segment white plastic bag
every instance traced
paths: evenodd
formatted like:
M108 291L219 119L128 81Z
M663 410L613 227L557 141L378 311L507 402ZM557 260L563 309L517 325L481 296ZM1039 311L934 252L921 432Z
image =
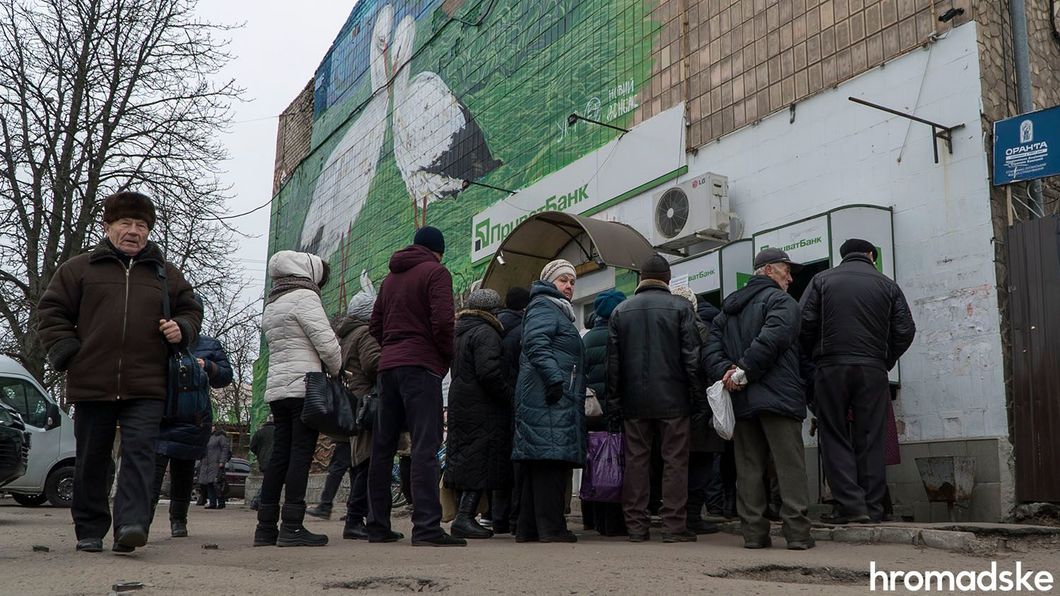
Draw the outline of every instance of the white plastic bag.
M712 425L720 437L725 440L732 439L734 431L735 419L730 394L725 388L722 381L718 381L707 390L708 401L712 412Z

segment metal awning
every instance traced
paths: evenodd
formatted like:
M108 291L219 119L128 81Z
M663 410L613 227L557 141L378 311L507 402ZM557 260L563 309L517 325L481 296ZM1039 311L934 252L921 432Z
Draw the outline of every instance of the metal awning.
M483 279L482 287L496 290L503 296L509 288L517 286L527 287L539 277L541 270L547 263L564 255L577 254L569 259L580 274L609 266L637 271L656 251L640 233L628 225L559 212L551 211L533 215L519 225L504 239L490 263Z

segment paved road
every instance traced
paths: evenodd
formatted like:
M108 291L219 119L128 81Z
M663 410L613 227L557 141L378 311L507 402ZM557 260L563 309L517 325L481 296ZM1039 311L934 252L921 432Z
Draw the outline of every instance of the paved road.
M986 570L996 560L1000 568L1013 568L1019 560L1025 569L1049 570L1060 579L1060 551L1051 548L981 557L903 545L857 545L822 542L812 551L794 552L783 549L781 540L773 549L758 551L743 550L741 538L723 533L701 538L699 543L668 545L657 541L638 545L579 532L582 539L578 544L516 544L511 536L476 542L464 549L413 548L407 543L377 545L341 540L341 521L311 521L310 528L330 535L333 544L323 548L251 548L254 513L241 505L213 512L193 507L189 525L191 537L177 540L168 536L167 507L161 505L151 544L130 556L78 553L73 550L73 530L68 510L46 508L26 509L0 499L0 594L107 594L118 581L140 581L146 587L132 594L283 594L340 593L362 590L396 593L412 591L444 591L454 594L664 594L687 593L724 594L869 594L869 561L886 570ZM396 528L408 533L408 518L397 519ZM33 552L33 545L48 546L49 552ZM217 550L203 549L204 544L217 544Z

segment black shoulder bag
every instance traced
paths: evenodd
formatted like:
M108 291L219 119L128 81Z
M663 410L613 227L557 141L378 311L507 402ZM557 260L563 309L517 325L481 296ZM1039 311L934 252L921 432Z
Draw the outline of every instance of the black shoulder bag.
M168 350L167 363L167 382L166 403L163 417L171 421L191 422L197 425L212 417L212 412L209 394L209 382L207 374L192 355L189 349L180 350L163 338ZM157 264L157 274L161 283L163 313L165 320L171 320L171 312L165 263Z

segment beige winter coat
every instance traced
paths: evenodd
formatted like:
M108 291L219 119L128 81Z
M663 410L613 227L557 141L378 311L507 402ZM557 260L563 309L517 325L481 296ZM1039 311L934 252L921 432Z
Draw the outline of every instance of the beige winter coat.
M317 293L308 289L296 289L281 296L265 306L262 325L269 351L269 364L265 396L266 402L305 397L304 377L307 372L321 371L323 364L328 372L337 373L341 368L340 346ZM288 276L301 276L319 284L323 275L323 264L320 258L312 254L281 250L270 259L268 273L273 280Z

